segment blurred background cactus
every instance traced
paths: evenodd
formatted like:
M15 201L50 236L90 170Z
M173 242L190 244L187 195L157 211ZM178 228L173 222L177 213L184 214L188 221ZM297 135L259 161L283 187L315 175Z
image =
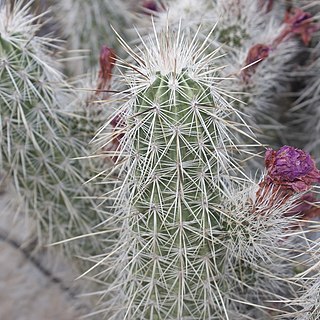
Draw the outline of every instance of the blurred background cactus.
M68 109L75 97L74 90L64 79L63 75L58 71L54 64L54 58L51 54L51 39L37 36L36 33L40 26L36 24L38 17L33 17L28 13L29 7L19 2L19 6L1 6L1 113L1 169L7 181L12 181L21 199L12 199L12 204L19 203L27 214L36 217L38 224L38 240L43 244L61 240L90 231L90 226L98 217L97 211L90 197L89 189L85 184L84 172L90 172L89 159L83 161L76 159L86 155L87 145L94 133L84 126L79 115L75 112L71 113ZM81 136L79 128L84 128L88 130L90 138ZM84 119L88 120L90 116L86 114Z
M118 48L115 35L113 28L117 30L125 37L127 31L128 32L131 19L131 13L129 9L129 3L121 0L98 0L88 1L84 0L78 1L71 0L63 1L52 1L51 10L55 18L62 33L62 37L66 40L66 61L65 65L66 69L70 75L80 75L90 71L95 68L98 62L100 47L106 43L111 47L115 46Z
M0 213L5 221L9 207L13 220L23 215L29 229L36 230L30 248L30 239L8 239L7 235L17 236L6 224L0 228L2 241L40 251L55 243L53 254L65 256L67 269L74 270L80 287L79 293L87 292L86 298L90 303L79 309L78 315L94 319L162 320L169 319L297 319L319 320L319 203L316 185L320 182L319 115L319 76L320 2L303 0L274 1L270 0L180 0L98 1L0 0L0 192L13 195L4 197ZM47 274L64 288L63 282L41 266L43 274ZM78 305L74 295L70 304Z

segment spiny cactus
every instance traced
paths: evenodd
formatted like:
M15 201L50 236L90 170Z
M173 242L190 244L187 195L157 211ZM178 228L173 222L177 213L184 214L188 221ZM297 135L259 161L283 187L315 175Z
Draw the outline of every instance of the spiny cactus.
M106 265L107 281L115 280L106 291L106 311L109 318L118 319L223 319L237 312L239 305L247 305L246 299L240 299L240 288L237 296L238 302L233 301L237 295L229 295L230 288L246 281L241 275L242 262L247 258L240 261L238 271L232 264L230 254L236 254L235 248L244 247L239 241L233 239L238 233L239 224L245 215L236 219L231 205L228 212L224 205L232 195L229 189L233 182L232 174L241 169L233 162L231 154L238 148L231 136L237 131L241 131L241 117L238 124L227 121L230 113L238 114L226 101L218 86L219 80L214 68L216 51L208 55L202 55L207 45L197 46L195 39L190 43L182 34L168 31L151 41L139 57L133 54L136 64L129 69L124 78L128 84L128 89L122 93L127 96L128 102L122 105L115 115L123 119L118 128L124 133L117 151L120 176L123 182L118 195L118 210L107 220L112 230L118 230L118 239L108 255L97 263ZM290 206L279 201L279 205L273 207L274 215L265 214L266 224L271 228L270 217L279 218L279 211L285 212ZM248 233L248 242L253 241L249 225L247 231L243 230L243 238ZM254 219L248 208L245 226ZM249 264L247 272L255 274L255 270ZM261 260L269 256L266 248ZM288 220L282 219L282 225L288 226ZM278 222L275 227L281 227Z
M290 107L290 101L287 96L291 89L292 78L291 73L299 54L303 53L304 48L300 44L296 36L293 40L292 35L302 35L291 29L293 25L297 28L299 24L304 24L296 17L290 18L284 23L274 12L272 3L266 2L238 0L217 0L213 3L203 0L199 6L194 1L160 2L153 1L154 6L150 6L150 1L142 3L152 8L148 11L152 16L155 30L159 31L165 28L165 22L167 17L171 28L180 29L189 34L197 34L198 40L206 39L205 32L214 25L215 31L209 36L207 41L215 47L219 47L224 56L216 61L217 65L227 66L221 76L227 78L225 82L220 85L225 87L227 91L235 92L238 100L231 97L229 101L233 106L243 113L247 122L256 132L260 144L256 142L253 144L261 146L254 152L262 152L261 143L267 145L278 147L290 141L286 123L288 120L285 114ZM205 26L204 31L198 30L200 24ZM228 80L231 76L236 77L238 81ZM249 139L244 142L249 144L254 142ZM261 167L257 161L254 164ZM185 19L189 15L193 18ZM195 22L190 24L189 21Z
M309 234L304 255L299 260L303 262L305 268L299 268L299 273L293 278L299 285L299 296L290 303L296 307L296 311L288 315L288 319L301 320L314 320L319 319L320 313L320 293L319 289L320 281L319 272L320 262L319 258L320 258L319 246L320 244L318 234ZM319 227L318 222L315 222L311 225L309 230L315 229L315 231L319 231Z
M104 155L104 149L102 144L95 144L91 142L99 131L101 136L106 130L104 126L110 114L112 109L109 105L108 99L110 95L110 89L115 89L112 80L113 76L112 74L116 58L114 50L111 49L104 45L101 49L100 54L100 69L98 74L93 73L91 76L87 76L83 79L77 80L74 84L74 96L71 102L68 106L65 114L68 118L68 127L70 136L72 143L80 149L79 156L81 158L77 164L86 188L93 202L91 204L95 210L99 211L99 205L103 202L107 202L111 199L104 199L103 195L106 191L101 172L108 169L112 160Z
M316 278L312 277L311 279L306 279L303 290L304 294L296 300L296 304L302 309L294 314L294 320L315 320L319 319L320 315L320 292L319 294L320 279L318 275ZM318 269L314 271L319 272Z
M320 66L318 53L319 47L320 24L316 14L315 17L310 13L314 7L310 6L310 11L304 11L298 8L294 8L291 19L302 20L296 23L296 27L294 31L295 35L299 36L305 43L306 47L304 50L303 59L299 59L299 67L293 73L297 82L295 86L297 92L295 96L296 100L292 103L292 107L287 112L291 120L290 127L290 143L299 146L309 152L319 161L320 152L318 135L319 131L319 112L318 108L319 96L319 70Z
M307 47L315 36L316 26L313 22L310 14L298 8L294 8L289 12L285 12L284 21L280 23L274 15L273 10L264 18L271 18L270 22L265 24L262 32L252 32L239 48L225 58L230 66L227 70L227 74L237 74L238 82L233 87L235 91L243 93L242 98L245 104L238 104L240 109L248 116L248 123L257 130L257 138L261 143L275 147L290 143L297 146L304 147L299 142L300 138L295 134L297 127L292 130L290 124L293 117L288 111L292 106L294 92L298 82L298 72L292 72L302 61L301 57L306 57Z
M319 97L318 90L319 92L319 83L318 74L319 68L317 60L310 63L302 69L304 70L298 73L305 82L303 82L303 87L298 98L294 103L292 108L289 110L293 119L291 124L292 128L292 141L295 141L295 144L299 146L303 146L306 150L312 153L319 162L320 153L319 132L320 129L319 124L319 117L320 117L318 105ZM298 131L300 134L296 135Z
M125 1L105 0L79 0L63 0L54 2L51 9L55 17L60 23L62 32L67 41L67 54L71 56L67 60L66 67L69 72L77 75L88 72L96 67L98 60L100 47L106 43L110 47L115 47L117 44L115 35L112 28L114 28L123 35L126 33L126 29L131 16L128 5Z
M63 110L66 104L71 101L72 88L66 84L62 76L56 69L50 54L50 38L35 36L39 27L36 23L38 17L33 17L29 12L29 5L24 6L22 1L18 1L13 7L2 4L0 10L0 77L1 81L0 92L0 106L1 110L0 131L1 152L0 161L0 168L13 183L22 200L22 205L19 209L36 219L38 226L38 240L40 244L61 240L77 235L90 232L90 226L97 218L97 213L86 189L83 184L85 182L81 171L82 165L76 158L81 157L86 143L71 136L69 125L73 118ZM67 248L81 255L82 250L80 246L75 245ZM13 205L16 199L12 199Z
M212 10L212 19L217 22L216 32L215 32L217 44L226 49L226 51L237 51L249 40L253 39L258 35L265 32L272 25L267 21L271 18L262 13L258 1L230 0L225 1L221 0L217 0Z
M163 29L168 25L175 30L181 29L186 33L195 34L198 30L198 39L205 39L205 35L215 26L215 31L211 36L210 42L214 43L217 47L222 46L222 50L226 49L231 50L239 48L247 38L252 38L252 33L257 34L263 30L267 20L265 14L259 14L261 9L256 1L249 2L244 0L239 1L232 0L222 1L224 0L209 1L205 0L197 1L188 0L168 1L145 1L140 4L142 13L151 15L152 19L143 19L142 22L138 21L137 24L141 33L151 32L151 21L158 32ZM199 26L201 26L201 32L199 32Z
M60 23L68 50L88 50L88 58L82 62L65 60L65 70L72 76L95 69L101 43L100 68L97 85L77 83L77 90L60 74L52 52L61 50L51 38L39 36L47 29L39 25L40 17L29 15L29 9L37 7L38 1L0 1L0 169L16 188L21 208L37 220L39 243L63 241L68 251L98 264L84 271L83 276L96 272L95 284L105 285L106 289L91 295L103 295L103 303L87 317L103 314L108 319L156 319L221 320L256 319L260 320L280 318L317 320L319 316L318 274L319 258L318 241L315 237L320 224L309 220L319 216L317 197L311 185L320 182L320 173L311 157L301 150L285 146L276 151L267 148L265 159L266 169L259 182L251 181L242 171L243 159L257 142L252 136L252 128L258 127L258 141L276 146L293 141L317 154L318 150L317 126L318 54L305 48L317 48L319 26L316 21L320 1L294 0L283 1L259 0L200 0L142 0L131 6L137 13L135 24L140 33L126 44L131 17L125 1L46 1L52 12L41 16L43 21L52 14L53 21ZM295 116L305 135L299 140L287 128L290 118ZM297 83L306 85L292 111L290 95ZM126 52L110 49L118 48L110 23L123 37L120 41ZM115 55L129 58L117 60L121 75L115 80ZM97 146L88 144L97 131ZM308 59L305 66L301 58L302 52ZM317 117L306 116L305 110ZM314 132L307 131L314 123ZM103 182L104 172L110 172Z

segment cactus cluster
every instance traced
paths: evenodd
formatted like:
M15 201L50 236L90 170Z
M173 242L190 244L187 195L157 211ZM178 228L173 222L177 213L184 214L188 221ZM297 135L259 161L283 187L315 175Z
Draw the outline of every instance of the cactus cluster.
M9 204L36 221L38 246L60 243L71 264L77 262L83 277L90 279L90 296L97 304L85 317L124 320L175 320L273 319L316 320L320 318L319 301L319 203L316 184L320 183L319 159L319 77L320 1L227 0L53 1L0 1L0 149L1 191L5 183L14 186L18 197Z
M94 204L93 194L87 186L83 172L95 172L88 167L90 160L81 161L77 158L89 155L84 153L91 138L86 140L79 136L79 119L76 115L69 112L67 107L74 99L74 94L71 85L67 83L60 72L51 53L53 45L50 38L38 36L36 34L40 27L37 23L38 17L33 17L29 12L29 5L24 6L20 1L16 6L10 7L2 4L1 8L0 55L1 63L0 70L1 86L0 95L1 117L1 132L0 136L1 146L0 166L4 182L13 184L19 195L18 199L12 199L8 205L14 207L17 212L22 210L36 221L39 246L90 232L92 226L100 221L98 211ZM76 254L82 255L82 245L66 246L67 251ZM77 123L77 135L72 131Z
M277 152L268 151L266 158L267 173L258 184L247 179L236 160L236 153L248 152L237 138L242 135L248 140L250 131L238 110L229 103L230 93L219 87L221 76L218 49L206 54L209 45L205 42L197 43L196 39L189 40L182 32L166 30L150 37L138 57L133 51L127 50L135 62L126 73L127 89L120 94L126 96L127 102L118 108L113 117L121 120L113 130L107 143L111 143L114 132L123 133L117 148L117 165L123 182L116 194L118 209L106 219L120 229L118 240L103 259L96 262L106 265L108 283L105 306L108 314L116 319L243 319L247 317L263 319L272 315L276 316L294 312L296 306L288 305L287 300L297 298L291 280L295 275L295 261L303 248L305 237L297 244L291 230L299 223L298 213L303 210L306 217L312 205L304 205L304 201L316 201L312 196L304 198L300 192L309 190L311 185L319 181L319 173L310 157L291 147L282 148ZM296 187L294 178L299 174L295 157L308 173L305 181L299 178ZM281 167L275 167L278 161L287 165L282 176ZM285 170L292 172L286 186ZM286 162L293 156L292 167ZM276 301L275 305L266 301Z

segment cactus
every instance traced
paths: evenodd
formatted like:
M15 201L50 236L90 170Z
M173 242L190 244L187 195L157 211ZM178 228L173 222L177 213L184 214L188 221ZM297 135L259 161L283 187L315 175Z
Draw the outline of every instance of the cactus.
M298 63L302 64L302 57L307 57L307 47L315 38L314 34L317 29L316 25L308 20L311 16L299 8L295 8L290 13L286 12L284 20L280 22L273 11L266 13L265 18L271 21L267 23L261 24L258 32L251 31L250 35L237 50L233 50L231 54L226 57L226 62L229 66L226 70L226 75L236 75L238 81L232 86L236 92L242 92L241 100L246 103L237 103L238 108L248 116L247 121L251 128L255 128L258 142L277 148L285 144L290 144L304 148L305 144L301 143L301 137L296 134L297 130L296 125L292 126L291 122L293 118L291 111L296 88L301 85L301 71L299 75ZM255 19L254 15L246 19Z
M304 81L301 90L297 99L294 103L292 108L289 110L292 117L293 118L291 126L292 136L292 141L295 141L296 145L302 146L316 157L317 161L319 161L320 154L319 141L318 137L319 135L319 116L318 103L319 99L318 95L319 81L318 75L319 67L319 58L315 57L315 61L311 58L298 74ZM298 131L302 134L297 135ZM313 50L314 54L317 49Z
M297 299L297 303L301 308L301 310L295 314L294 320L314 320L319 319L320 315L320 300L319 289L320 281L319 276L316 278L312 277L312 278L307 280L303 289L304 293L302 296Z
M311 14L316 4L308 6L308 11L304 11L296 7L290 17L296 17L302 21L297 24L294 33L301 38L306 47L303 53L303 58L299 60L299 68L294 73L296 82L295 87L296 92L295 96L296 100L292 103L292 107L288 110L287 114L291 120L290 127L290 143L299 146L309 152L319 161L319 138L318 140L319 127L318 123L319 117L318 105L319 97L319 56L318 52L319 44L319 33L320 25L316 15Z
M93 299L102 294L96 310L87 315L121 320L150 319L296 319L316 320L319 316L318 274L319 256L317 233L318 201L313 185L320 182L320 174L312 157L299 149L285 145L278 150L266 149L265 170L260 179L252 179L253 163L244 161L254 145L268 144L275 148L289 143L312 152L319 160L318 117L319 24L316 19L320 1L296 0L277 2L269 0L200 0L150 0L128 3L124 1L30 1L0 1L0 176L13 185L20 198L9 201L37 220L38 245L54 242L64 243L65 253L84 258L80 265L84 277L94 272L92 291L99 284L107 287L92 294ZM74 53L67 51L64 67L56 62L61 52L60 40L42 36L48 31L58 35L57 29L62 30L67 49L88 51L88 57L83 60L68 60ZM134 27L138 29L138 37L124 29L133 27L128 7L135 11ZM76 79L68 79L57 70L62 70L72 76L91 72ZM34 16L29 13L43 7L50 11ZM97 77L95 70L101 45L106 43L100 51L100 70ZM121 34L119 47L110 24ZM292 95L299 96L292 108ZM89 144L94 136L98 145ZM120 72L114 66L117 59Z
M66 239L77 235L90 232L90 226L97 221L98 217L87 189L83 184L82 163L75 158L82 157L87 141L82 141L72 136L69 125L75 118L64 110L65 106L71 101L73 90L64 80L63 76L57 71L54 61L50 54L51 43L49 38L35 35L40 26L36 24L38 17L30 14L30 2L27 6L20 0L12 8L2 3L0 14L0 76L1 80L0 97L1 118L0 125L1 130L0 137L1 147L0 166L1 170L12 182L21 198L22 207L16 210L22 210L28 215L36 219L39 245ZM67 251L82 255L83 248L97 245L96 240L93 238L80 246L74 243L70 246L66 244ZM12 199L12 205L15 205L17 199Z
M296 37L292 40L294 32L289 31L291 27L298 18L293 18L287 23L282 22L272 9L272 3L262 3L258 1L232 0L218 0L213 4L203 0L199 5L191 1L164 2L163 6L158 5L148 11L152 16L155 30L159 31L164 29L166 17L171 28L180 29L189 34L197 34L197 40L203 40L207 38L205 34L206 30L214 25L214 32L206 39L213 47L220 48L220 52L225 55L216 61L217 66L227 66L222 73L222 77L227 79L220 84L228 91L234 92L238 99L226 98L239 112L243 112L245 120L255 133L259 142L254 142L250 139L245 139L243 143L254 144L254 153L262 152L261 144L277 148L292 141L288 128L288 123L291 119L287 112L291 105L291 101L288 97L292 90L292 71L299 56L306 50L301 45ZM262 164L255 160L252 166L261 168ZM204 31L199 29L199 25L204 26ZM149 30L141 28L145 33ZM238 79L232 79L229 84L230 77ZM243 136L237 138L243 140ZM190 19L186 18L190 15Z
M116 38L112 28L125 35L127 27L131 18L131 14L127 7L128 6L125 1L106 0L92 1L82 0L78 1L70 0L64 1L57 1L52 5L51 9L56 19L60 24L63 35L67 40L67 54L69 57L66 64L66 68L71 75L79 75L88 72L96 67L98 60L100 47L106 43L109 47L113 47L117 46Z
M305 254L301 260L309 267L302 269L294 278L301 280L299 282L296 280L299 284L299 294L297 298L290 303L296 306L296 312L290 315L290 319L298 320L314 320L319 319L320 313L320 296L319 287L320 283L319 272L319 268L320 264L319 259L319 239L318 235L314 236L315 235L309 236L309 240L306 246ZM319 230L317 222L312 224L311 229L316 228L314 229Z
M124 76L129 88L123 92L129 101L121 106L114 117L123 117L117 128L125 133L117 149L118 163L123 183L117 196L118 210L107 219L111 229L118 230L118 239L108 255L97 263L107 265L107 280L115 279L106 292L108 316L115 319L224 319L237 312L238 304L231 301L236 297L228 297L228 288L245 281L241 276L241 261L237 271L232 270L230 254L236 254L234 243L230 243L231 249L223 243L232 238L228 233L236 233L237 221L233 215L234 208L230 207L230 212L224 211L223 203L232 202L231 186L238 180L233 176L241 170L232 158L232 153L238 147L230 137L240 130L242 121L239 114L238 124L227 121L231 113L237 115L237 111L228 104L218 86L219 76L214 67L216 51L203 57L205 43L198 47L195 38L190 44L183 34L167 30L150 42L141 56L131 56L137 62ZM279 214L278 205L274 207L274 218ZM288 226L288 220L283 219L282 225ZM248 273L254 273L249 264ZM282 212L289 209L288 202Z

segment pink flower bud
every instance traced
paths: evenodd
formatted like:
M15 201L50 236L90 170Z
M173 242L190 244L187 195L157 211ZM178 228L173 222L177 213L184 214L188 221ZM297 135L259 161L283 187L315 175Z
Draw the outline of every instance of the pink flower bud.
M144 0L142 4L142 11L143 13L148 15L152 15L159 12L163 12L166 10L165 6L161 1L151 0Z

